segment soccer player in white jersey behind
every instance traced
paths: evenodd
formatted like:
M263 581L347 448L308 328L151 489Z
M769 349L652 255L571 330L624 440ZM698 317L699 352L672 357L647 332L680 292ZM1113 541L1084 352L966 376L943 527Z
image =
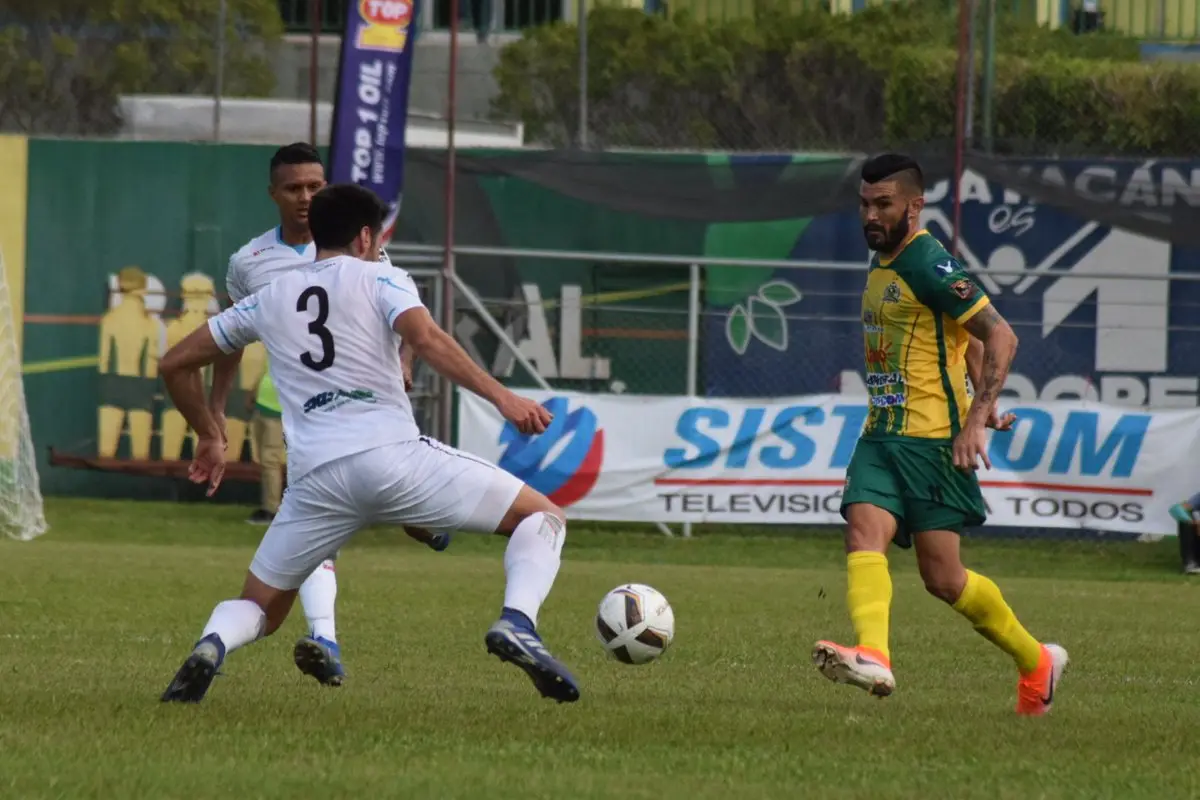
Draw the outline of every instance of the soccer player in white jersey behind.
M317 252L309 226L309 214L312 197L326 185L324 167L317 149L309 143L297 142L278 148L269 163L269 194L279 210L279 224L245 244L229 260L226 278L227 290L234 304L265 287L278 277L313 264ZM346 676L336 635L335 612L337 585L334 553L306 579L299 591L300 602L307 619L310 635L298 641L293 654L298 667L324 684L338 686ZM224 433L227 398L236 379L241 350L216 359L208 406ZM450 532L434 534L411 527L405 532L439 552L450 544ZM259 385L258 401L275 408L279 402L269 369ZM264 463L264 492L279 493L282 481L267 474L270 466ZM402 359L406 388L411 386L411 348L404 348ZM250 517L251 522L266 524L273 518L263 506ZM392 265L381 248L377 255L382 264Z
M504 559L507 580L501 617L484 636L488 651L526 671L542 695L564 703L579 699L576 680L546 649L536 631L537 616L558 572L566 532L563 512L544 496L496 466L420 435L406 394L393 332L441 375L492 402L503 417L524 434L543 433L552 416L534 401L517 396L486 373L428 314L408 273L372 261L386 208L371 191L351 184L322 189L311 201L310 224L317 248L317 263L283 275L199 328L164 355L160 368L168 391L199 437L189 477L216 491L226 463L223 435L205 400L200 370L220 357L261 339L268 351L288 433L290 486L251 563L240 598L217 604L196 645L162 696L163 701L199 702L228 653L276 630L286 618L299 587L312 571L363 527L375 523L415 525L431 531L461 530L511 535Z

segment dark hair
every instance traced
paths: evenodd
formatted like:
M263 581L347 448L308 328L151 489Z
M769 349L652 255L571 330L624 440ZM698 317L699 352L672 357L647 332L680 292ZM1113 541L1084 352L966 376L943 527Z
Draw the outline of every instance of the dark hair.
M286 165L315 164L323 165L322 159L316 147L306 142L296 142L279 148L273 155L270 162L269 174L272 182L278 167Z
M380 232L387 213L387 207L374 192L354 184L330 184L313 196L309 210L309 228L318 249L331 250L346 249L365 226L375 234Z
M908 156L896 153L885 153L867 160L864 164L861 171L861 179L868 184L874 184L890 178L896 178L900 181L910 183L912 188L919 193L924 193L924 185L923 174L920 167L915 160Z

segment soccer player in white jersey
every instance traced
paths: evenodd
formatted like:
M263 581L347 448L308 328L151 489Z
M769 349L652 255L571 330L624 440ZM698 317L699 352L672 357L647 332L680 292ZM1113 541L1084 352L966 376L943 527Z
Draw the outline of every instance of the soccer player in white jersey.
M498 467L419 434L404 387L394 333L441 375L493 402L500 414L524 434L543 433L552 418L545 408L508 390L484 371L429 315L407 273L372 261L386 208L371 191L352 185L324 188L312 199L310 225L318 251L314 265L287 273L211 320L165 354L159 367L169 394L199 436L189 477L215 491L224 471L225 448L222 433L205 400L200 370L220 357L261 339L268 351L288 433L290 486L252 561L240 598L218 603L195 646L161 698L165 701L199 702L228 653L278 629L292 605L296 591L317 565L345 544L362 527L376 523L414 525L433 531L463 530L511 535L504 558L507 580L501 617L484 636L488 651L526 671L542 695L564 703L579 699L576 680L546 649L536 631L537 616L558 572L566 530L564 513L541 494Z
M298 142L278 148L269 164L269 194L279 210L279 224L244 245L229 260L226 278L227 291L234 304L260 290L277 278L313 263L317 252L309 227L309 211L313 196L326 185L324 167L317 149L308 143ZM297 667L326 685L338 686L344 681L345 673L336 636L335 609L337 590L335 555L316 568L300 588L299 596L309 627L309 634L296 644L294 656ZM224 432L227 398L236 379L241 354L240 350L216 360L208 407ZM437 551L443 551L450 543L450 532L432 533L409 527L406 533ZM406 389L411 387L411 348L403 348L402 358ZM260 385L260 393L276 393L269 370ZM250 520L269 522L271 517L260 510ZM382 247L377 255L380 261L390 267L391 263Z

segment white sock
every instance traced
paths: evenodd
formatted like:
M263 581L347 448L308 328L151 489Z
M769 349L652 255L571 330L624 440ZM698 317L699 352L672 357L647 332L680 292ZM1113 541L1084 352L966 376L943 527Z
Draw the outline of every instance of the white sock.
M264 628L267 616L258 605L252 601L243 599L234 599L221 602L214 609L203 631L201 638L216 633L224 645L226 655L236 649L246 645L258 639Z
M522 612L536 626L539 609L550 592L561 563L561 553L566 533L565 523L554 516L539 512L524 519L515 529L506 548L504 559L507 580L505 593L504 606Z
M322 638L336 643L335 612L335 603L337 592L337 584L334 560L328 559L318 566L299 588L299 598L312 636Z

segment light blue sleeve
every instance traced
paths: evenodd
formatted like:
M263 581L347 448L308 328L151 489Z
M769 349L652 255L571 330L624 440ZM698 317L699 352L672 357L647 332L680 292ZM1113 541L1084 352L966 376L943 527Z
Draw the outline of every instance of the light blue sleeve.
M260 302L257 295L251 295L210 319L208 324L210 332L218 346L224 353L229 354L241 349L252 343L261 339L260 324Z
M376 277L376 302L379 313L389 327L393 327L397 318L406 311L423 306L417 287L406 271L392 267L381 267Z

